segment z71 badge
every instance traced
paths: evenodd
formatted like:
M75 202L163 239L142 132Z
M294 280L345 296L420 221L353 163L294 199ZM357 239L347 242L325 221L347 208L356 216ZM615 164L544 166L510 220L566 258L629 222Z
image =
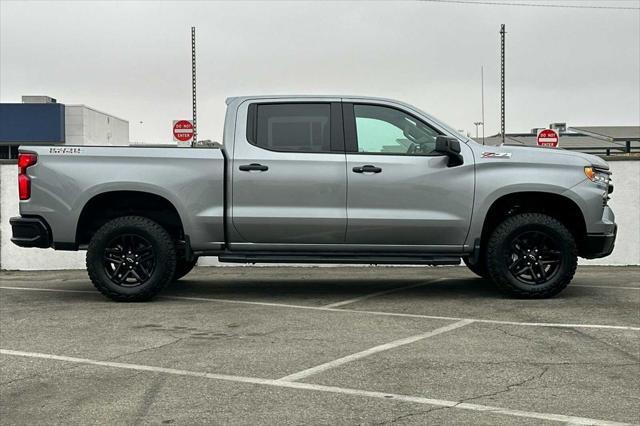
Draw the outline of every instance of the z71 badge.
M482 152L481 157L484 158L504 158L508 159L511 158L512 153L502 152L504 153L490 152Z
M52 154L80 154L81 152L81 148L77 147L51 147L53 148L49 148L49 153Z

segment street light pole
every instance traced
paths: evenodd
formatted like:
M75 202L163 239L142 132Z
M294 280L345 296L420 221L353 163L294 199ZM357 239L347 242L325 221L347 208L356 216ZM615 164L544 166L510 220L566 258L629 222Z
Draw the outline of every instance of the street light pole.
M481 68L481 108L482 130L482 143L484 146L485 142L485 131L484 124L485 120L484 101L484 80L483 65Z
M501 35L501 139L503 146L505 142L505 34L506 36L505 24L502 24L500 33Z
M192 58L192 109L193 131L193 135L192 139L191 146L195 145L197 141L197 125L196 102L196 28L191 26L191 36Z
M483 134L484 132L484 124L481 120L480 122L474 122L476 134L476 138L477 140L479 136L478 133L478 126L482 125L483 129Z

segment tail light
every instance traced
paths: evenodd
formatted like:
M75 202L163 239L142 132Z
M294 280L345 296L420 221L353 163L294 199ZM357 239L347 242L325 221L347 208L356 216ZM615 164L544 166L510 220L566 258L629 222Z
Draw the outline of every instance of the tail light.
M37 162L37 154L24 152L25 153L19 153L18 158L18 178L19 200L29 200L31 193L31 179L26 173L27 168L36 164Z

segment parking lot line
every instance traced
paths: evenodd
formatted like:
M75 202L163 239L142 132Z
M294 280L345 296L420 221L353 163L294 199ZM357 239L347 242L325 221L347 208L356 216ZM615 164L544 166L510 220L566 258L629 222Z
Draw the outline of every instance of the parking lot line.
M632 326L586 324L526 322L484 319L474 318L452 317L416 314L360 310L336 308L329 308L318 306L310 306L268 302L261 302L226 299L179 296L158 296L159 299L193 301L260 306L333 312L368 315L443 320L457 321L464 320L470 320L477 323L483 323L522 326L539 327L574 328L599 329L640 331L640 327ZM87 293L99 295L98 291L84 290L72 290L26 287L22 287L0 286L0 289L9 290L19 290L53 292Z
M448 332L467 325L474 322L471 320L462 320L425 333L420 334L397 340L370 348L366 350L333 360L283 377L277 380L292 382L332 369L350 362L364 358L374 354L401 346L409 344L437 335Z
M440 278L431 280L415 284L372 293L359 297L342 301L329 304L322 307L326 308L334 308L354 303L376 297L406 290L441 281L445 280L445 278Z
M570 285L569 288L575 287L596 288L616 289L625 290L640 290L640 287L617 286L613 286L593 285L586 285L578 284L576 285Z
M88 290L82 290L62 289L40 288L30 287L26 287L4 286L0 286L0 289L10 290L31 291L46 291L51 292L84 293L92 293L97 294L96 291Z
M238 376L174 369L154 366L71 357L49 354L0 349L0 354L11 356L45 359L73 363L131 370L172 375L194 377L240 383L244 383L294 389L315 391L346 395L383 399L389 401L397 401L488 413L524 418L561 422L576 425L591 425L614 426L630 425L627 423L550 413L519 410L484 405L414 396L321 385L307 383L242 376Z

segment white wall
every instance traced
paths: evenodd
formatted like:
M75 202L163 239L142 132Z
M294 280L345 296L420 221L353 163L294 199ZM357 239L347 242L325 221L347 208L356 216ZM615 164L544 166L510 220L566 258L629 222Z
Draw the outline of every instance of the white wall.
M597 265L609 264L618 265L640 265L640 161L610 161L609 163L612 173L612 180L615 188L609 203L616 216L616 222L619 226L614 251L609 257L590 260L581 259L580 264Z
M0 269L16 270L84 269L84 252L56 252L51 249L24 249L10 243L11 231L8 218L18 215L17 170L16 165L0 165ZM610 165L612 170L615 188L610 204L614 211L619 228L614 252L608 258L589 260L580 260L580 264L601 265L640 265L640 161L611 161ZM217 258L202 258L200 265L218 265Z
M11 228L9 222L9 218L18 214L17 166L13 165L0 165L0 269L23 270L80 269L84 268L84 252L64 252L51 249L29 249L17 247L10 241L11 235Z
M65 105L65 144L70 145L129 145L129 125L128 121L118 118L83 105Z

